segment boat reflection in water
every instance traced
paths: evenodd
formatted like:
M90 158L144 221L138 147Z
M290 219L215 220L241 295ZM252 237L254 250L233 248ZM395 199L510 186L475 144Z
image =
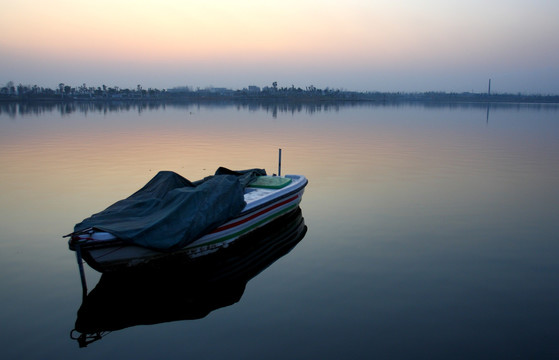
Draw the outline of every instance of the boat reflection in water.
M152 266L119 272L103 274L94 289L85 297L78 311L75 326L71 333L71 338L78 341L80 347L84 347L111 332L138 325L149 325L173 321L199 319L204 317L214 310L231 305L239 301L245 289L247 282L280 258L290 252L305 236L307 229L303 218L301 208L297 209L240 239L234 244L212 255L196 259L173 259L173 264L160 264L156 269Z

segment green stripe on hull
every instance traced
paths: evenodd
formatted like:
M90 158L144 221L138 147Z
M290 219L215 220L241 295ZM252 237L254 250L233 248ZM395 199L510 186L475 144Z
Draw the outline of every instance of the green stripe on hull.
M236 233L228 235L207 243L201 244L191 248L186 248L189 250L211 245L244 235L244 234L249 232L267 222L271 221L273 218L278 217L292 210L298 206L299 202L295 203L297 204L292 205L277 213L269 216L254 224Z

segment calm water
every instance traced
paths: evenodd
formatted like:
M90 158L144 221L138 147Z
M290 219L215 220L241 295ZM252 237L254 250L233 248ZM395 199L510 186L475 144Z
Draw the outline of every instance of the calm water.
M559 108L549 106L455 107L393 106L205 105L137 107L0 107L0 313L2 358L16 359L77 358L194 359L453 359L550 359L559 357L559 198ZM177 314L176 321L130 327L110 333L83 349L70 336L83 298L75 258L61 236L71 231L76 222L135 192L160 170L173 170L194 181L210 174L219 166L240 169L262 167L275 173L278 147L283 149L283 173L304 173L310 180L301 207L308 232L291 251L235 291L238 296L201 318L189 320ZM90 290L99 282L101 275L85 266ZM173 285L169 291L155 290L161 307L173 293ZM120 298L124 295L108 291L107 297Z

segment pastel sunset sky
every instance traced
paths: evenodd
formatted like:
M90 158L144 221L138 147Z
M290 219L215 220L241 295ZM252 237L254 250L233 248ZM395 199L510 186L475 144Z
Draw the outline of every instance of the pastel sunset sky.
M364 91L487 91L488 80L492 78L492 92L559 94L559 1L549 0L283 0L0 0L0 87L9 81L55 88L61 82L71 85L134 87L138 85L163 89L177 86L245 88L249 85L269 86L276 80L280 86L331 88Z

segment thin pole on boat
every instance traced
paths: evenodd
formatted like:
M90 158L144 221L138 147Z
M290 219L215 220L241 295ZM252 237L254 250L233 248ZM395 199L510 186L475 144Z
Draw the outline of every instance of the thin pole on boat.
M282 150L283 149L279 148L279 153L278 170L278 176L281 176L281 162Z
M80 244L78 242L76 245L76 256L80 274L81 282L82 286L83 296L84 300L87 295L87 287L85 275L84 270L83 262L81 254Z

